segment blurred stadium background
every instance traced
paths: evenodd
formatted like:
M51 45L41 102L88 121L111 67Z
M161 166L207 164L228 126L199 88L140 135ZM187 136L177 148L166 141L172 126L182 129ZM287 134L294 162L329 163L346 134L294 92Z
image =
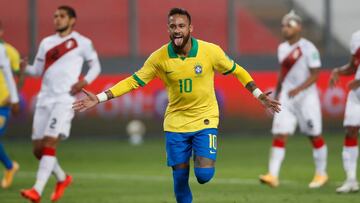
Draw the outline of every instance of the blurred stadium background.
M304 20L304 36L314 42L321 52L323 70L318 84L322 103L324 123L324 134L335 148L330 154L334 160L330 164L331 170L337 174L335 180L339 181L343 178L340 159L340 151L342 139L342 121L347 91L346 84L352 78L343 78L339 88L328 89L327 84L330 69L345 64L349 59L349 42L351 34L360 28L360 0L266 0L85 0L0 0L0 18L4 24L5 39L19 50L22 56L29 56L31 63L41 39L53 33L52 15L57 6L64 4L72 5L78 13L76 30L92 39L101 60L102 74L88 89L97 92L105 89L138 69L150 53L168 41L167 24L167 11L173 7L182 7L187 9L193 17L194 37L218 44L232 57L252 74L260 87L266 90L272 90L276 83L278 66L276 54L277 46L282 40L280 30L282 16L294 9ZM107 201L105 197L91 200L78 199L71 195L63 202L173 202L169 170L165 167L162 125L163 113L167 103L167 97L160 80L155 80L147 86L115 100L99 106L91 111L77 115L74 119L71 138L63 147L71 152L62 153L64 164L77 174L83 185L90 185L91 173L80 175L87 170L101 172L100 166L94 167L94 161L98 161L106 167L113 167L112 172L126 174L115 178L107 177L107 179L121 181L113 186L120 188L122 182L136 182L136 177L125 178L127 174L139 173L145 176L156 171L170 180L168 182L144 178L159 184L159 190L165 190L156 197L150 195L153 189L144 194L147 199L137 199L136 193L130 197L124 189L120 194L129 196L128 200ZM216 90L221 111L220 132L223 140L233 151L225 151L219 156L225 166L230 168L220 169L220 180L213 187L229 199L214 199L211 195L201 201L224 202L282 202L295 200L290 194L315 197L316 193L305 190L297 191L299 185L293 181L307 182L310 178L312 169L310 147L306 145L293 153L301 156L288 163L287 179L294 179L287 183L290 189L279 191L280 199L256 198L252 200L250 187L256 191L258 187L253 180L245 182L266 170L268 148L270 144L271 118L248 92L232 77L218 76L216 79ZM30 185L36 166L35 162L31 155L30 139L32 116L36 94L40 86L40 79L28 77L21 91L22 103L22 114L11 121L5 141L12 147L9 154L21 160L25 171L18 175L24 180L16 183L14 191ZM129 120L138 119L144 122L147 130L144 147L140 152L159 162L152 163L127 146L126 142L113 143L114 140L126 140L126 126ZM235 174L246 180L238 184L243 191L231 198L236 193L230 185L222 187L225 178ZM324 190L316 200L320 201L327 197L326 202L338 202L340 198L331 196L336 184ZM20 202L16 195L0 191L0 202L9 197L14 202ZM113 161L94 154L107 154L115 153L118 163L111 165ZM134 153L134 159L149 166L149 171L139 170L145 168L129 158L119 157L125 154L130 157ZM295 138L294 147L303 143L302 139ZM81 152L79 156L73 156L79 144ZM271 195L272 191L261 188L260 192ZM249 164L249 168L241 168L241 162ZM305 174L298 176L298 170L306 170ZM231 170L244 172L241 176ZM346 202L356 201L350 198L345 198ZM104 194L116 197L116 189L113 194ZM101 194L102 190L92 190ZM305 197L304 201L313 202ZM88 165L81 165L89 160ZM230 145L237 142L237 146ZM239 195L246 193L245 197Z

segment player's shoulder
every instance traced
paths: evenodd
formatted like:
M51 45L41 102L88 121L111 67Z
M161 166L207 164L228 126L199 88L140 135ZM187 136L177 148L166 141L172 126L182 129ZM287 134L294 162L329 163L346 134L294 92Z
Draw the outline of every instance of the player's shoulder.
M280 51L285 49L289 47L289 43L286 41L283 42L278 45L278 51Z
M214 43L205 41L204 40L196 39L195 39L197 42L199 47L201 47L203 49L207 50L211 50L215 51L218 50L222 50L222 48L218 45Z
M83 35L76 31L73 31L71 34L73 38L74 38L81 43L87 44L91 44L92 42L92 40L84 35Z
M314 44L314 43L309 40L305 38L301 38L299 44L303 51L309 51L318 50Z
M351 37L351 40L353 41L357 40L355 41L360 41L360 30L359 30L355 32L354 32Z

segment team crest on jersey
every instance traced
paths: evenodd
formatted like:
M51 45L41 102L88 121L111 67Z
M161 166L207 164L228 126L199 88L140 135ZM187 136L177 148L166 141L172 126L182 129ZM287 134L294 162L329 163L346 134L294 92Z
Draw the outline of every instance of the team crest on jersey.
M195 64L194 71L195 69L195 74L198 75L200 75L201 74L203 70L202 71L202 66L198 64L196 66Z

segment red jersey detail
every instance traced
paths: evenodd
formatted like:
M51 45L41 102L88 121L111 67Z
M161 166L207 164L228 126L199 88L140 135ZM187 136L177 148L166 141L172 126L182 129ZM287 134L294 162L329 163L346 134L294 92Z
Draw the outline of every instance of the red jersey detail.
M285 78L288 73L293 66L298 60L302 55L302 52L300 48L301 47L297 47L282 61L281 66L281 70L280 75L281 73L282 78Z
M354 55L355 60L354 63L355 67L358 68L360 64L360 48L358 48Z
M73 38L71 38L54 47L47 51L46 55L45 56L45 61L44 72L54 63L63 56L70 51L78 47L78 45L77 41Z

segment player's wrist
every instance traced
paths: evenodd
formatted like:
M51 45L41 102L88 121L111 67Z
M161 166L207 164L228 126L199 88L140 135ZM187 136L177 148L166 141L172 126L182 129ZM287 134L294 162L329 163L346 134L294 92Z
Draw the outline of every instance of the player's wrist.
M104 92L102 92L98 94L97 93L96 97L98 101L98 103L101 103L106 101L109 100L108 95Z
M252 91L253 96L258 99L262 99L260 98L262 94L263 95L264 95L262 91L258 88L256 88L256 89Z

